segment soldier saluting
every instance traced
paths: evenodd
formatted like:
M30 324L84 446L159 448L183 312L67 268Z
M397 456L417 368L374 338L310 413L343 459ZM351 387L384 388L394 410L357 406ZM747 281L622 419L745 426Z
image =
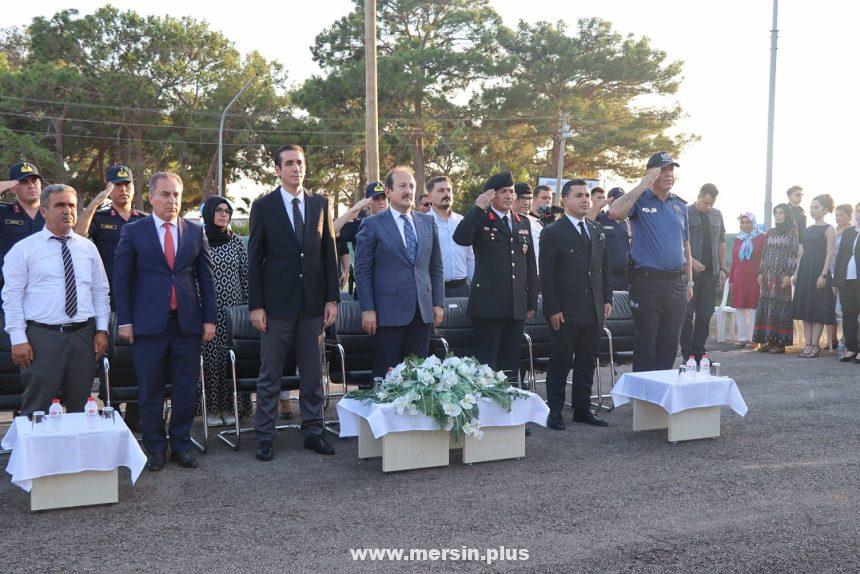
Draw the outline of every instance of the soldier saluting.
M537 307L537 279L536 264L529 220L512 212L515 193L512 173L507 171L492 176L485 182L483 194L479 195L454 232L453 239L458 245L474 247L475 269L470 291L468 313L474 326L477 340L475 351L476 358L494 369L517 373L525 320L532 317Z

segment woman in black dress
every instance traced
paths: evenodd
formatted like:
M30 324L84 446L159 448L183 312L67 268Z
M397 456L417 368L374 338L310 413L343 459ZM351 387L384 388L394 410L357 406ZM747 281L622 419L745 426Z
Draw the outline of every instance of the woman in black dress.
M819 341L825 325L835 324L835 296L833 292L833 279L830 272L830 264L834 250L836 234L834 228L824 221L825 216L834 210L834 202L830 195L824 194L814 198L810 206L810 214L814 221L813 225L807 228L803 235L801 259L794 277L795 291L792 307L794 319L803 321L804 335L807 345L799 356L803 358L815 358L820 352Z
M213 266L213 278L216 294L217 317L215 339L202 345L202 351L207 401L206 421L209 426L234 425L232 381L227 377L227 364L226 349L229 344L226 311L227 307L247 304L247 252L242 239L229 228L234 208L230 201L220 195L206 199L202 209L205 230L210 248ZM239 394L239 415L245 417L251 414L250 397L246 394ZM198 414L201 407L198 403Z

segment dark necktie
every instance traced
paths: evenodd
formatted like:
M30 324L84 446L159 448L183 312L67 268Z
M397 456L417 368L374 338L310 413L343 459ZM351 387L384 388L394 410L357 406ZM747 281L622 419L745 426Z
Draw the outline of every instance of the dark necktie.
M292 208L294 228L296 234L299 247L301 250L303 243L304 224L299 204L299 199L295 197L292 201Z
M405 241L408 256L411 262L414 263L417 255L417 238L406 214L401 214L400 216L403 220Z
M60 242L65 276L65 309L67 316L71 319L77 315L77 298L74 268L70 251L67 245L68 237L63 237L53 236L51 238Z
M580 233L581 236L586 243L586 244L590 245L590 240L585 228L584 222L580 221L578 224Z
M511 230L508 217L507 215L506 215L502 217L502 221L504 224L506 229L509 231Z

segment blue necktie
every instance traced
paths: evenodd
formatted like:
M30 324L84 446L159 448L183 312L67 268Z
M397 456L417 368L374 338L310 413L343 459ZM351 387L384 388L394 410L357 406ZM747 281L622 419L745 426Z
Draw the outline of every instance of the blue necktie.
M407 215L401 213L400 217L403 219L404 225L404 233L406 244L407 254L411 262L414 263L417 255L417 239L411 224L410 223Z

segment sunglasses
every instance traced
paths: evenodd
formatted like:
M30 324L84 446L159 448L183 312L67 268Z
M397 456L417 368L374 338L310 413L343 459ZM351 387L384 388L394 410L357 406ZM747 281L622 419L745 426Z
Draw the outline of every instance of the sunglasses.
M422 205L420 206L425 207L431 207L432 204L429 202L424 202L420 204Z

